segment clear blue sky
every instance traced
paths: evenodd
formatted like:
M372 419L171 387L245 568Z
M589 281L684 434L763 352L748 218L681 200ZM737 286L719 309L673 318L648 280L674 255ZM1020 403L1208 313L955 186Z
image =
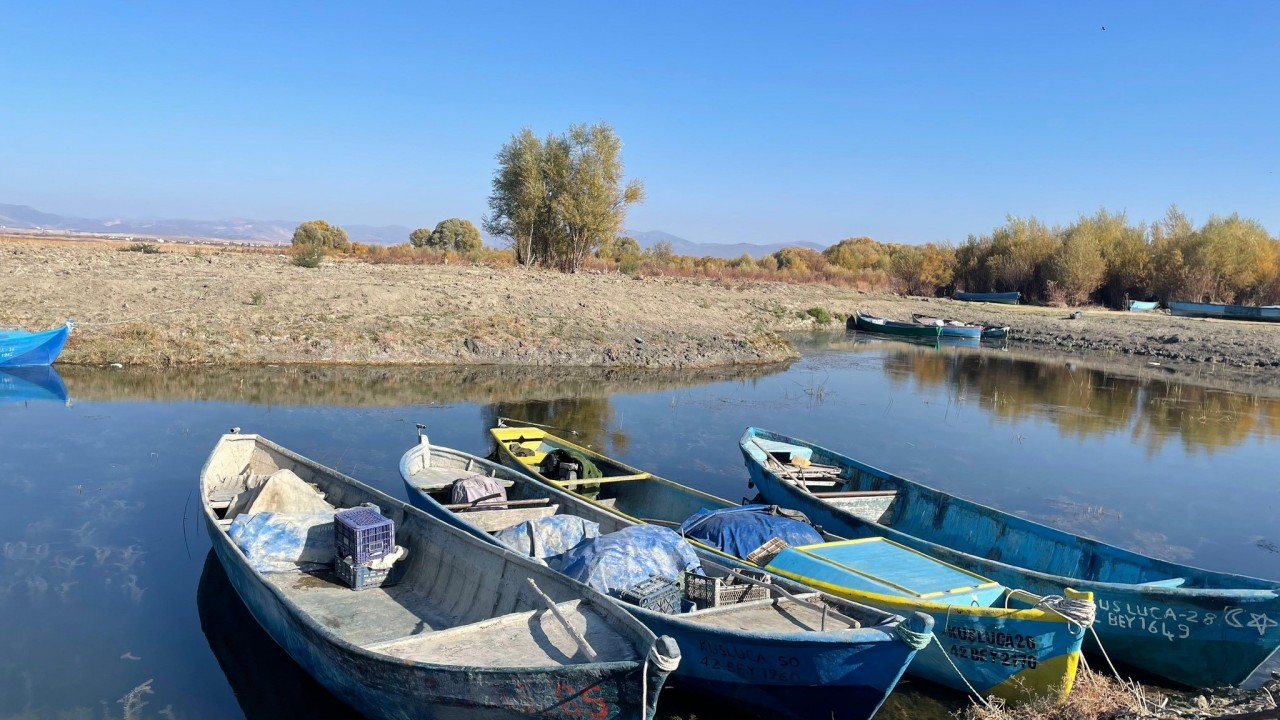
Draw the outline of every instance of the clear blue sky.
M340 3L8 3L0 58L0 201L80 216L290 219L324 218L340 223L430 225L450 215L478 220L485 211L495 151L523 125L543 134L580 122L608 121L622 137L628 173L645 181L649 200L630 214L628 228L670 232L698 242L830 242L858 234L888 241L956 240L992 229L1010 212L1061 224L1103 206L1153 220L1175 201L1198 222L1212 213L1241 212L1280 233L1280 2L982 3L630 3Z

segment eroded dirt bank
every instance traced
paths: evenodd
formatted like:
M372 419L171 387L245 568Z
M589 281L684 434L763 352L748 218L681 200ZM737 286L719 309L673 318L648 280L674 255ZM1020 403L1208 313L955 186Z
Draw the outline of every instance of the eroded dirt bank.
M1187 319L1086 309L1080 319L1069 319L1065 309L959 303L949 300L907 298L815 285L666 278L635 279L618 273L565 275L551 271L463 266L374 265L353 261L328 261L318 269L295 268L283 254L166 247L159 255L117 251L117 246L87 242L39 243L25 241L0 243L0 272L7 300L0 308L0 323L44 329L74 315L79 325L62 357L62 363L143 365L309 363L364 364L487 364L676 368L777 362L795 357L795 350L780 334L819 326L805 311L820 307L836 315L861 310L907 321L914 312L1013 326L1013 346L1038 347L1143 365L1153 362L1228 368L1254 373L1280 370L1280 324Z

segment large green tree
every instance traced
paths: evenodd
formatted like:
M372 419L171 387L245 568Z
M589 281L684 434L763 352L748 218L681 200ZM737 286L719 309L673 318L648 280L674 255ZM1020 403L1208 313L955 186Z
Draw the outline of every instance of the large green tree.
M500 149L489 202L490 212L484 223L488 232L508 239L522 264L544 263L574 273L588 254L592 253L621 229L627 207L644 199L643 185L636 178L624 183L620 140L609 124L573 125L564 134L540 140L526 127Z
M349 242L347 233L340 227L330 224L323 220L313 220L301 223L295 230L292 239L292 246L307 246L338 250L345 250L348 246Z
M452 250L465 253L473 253L481 249L483 242L479 231L474 224L468 220L460 218L451 218L439 222L426 241L425 247L439 251Z

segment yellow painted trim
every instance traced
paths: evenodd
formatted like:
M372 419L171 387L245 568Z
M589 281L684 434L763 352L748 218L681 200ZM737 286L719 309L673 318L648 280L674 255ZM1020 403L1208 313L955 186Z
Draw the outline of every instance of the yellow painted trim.
M987 691L991 695L1001 698L1012 704L1024 703L1047 697L1058 703L1064 702L1074 684L1080 661L1081 652L1078 651L1050 658L1038 663L1036 668L1024 670L1014 675Z

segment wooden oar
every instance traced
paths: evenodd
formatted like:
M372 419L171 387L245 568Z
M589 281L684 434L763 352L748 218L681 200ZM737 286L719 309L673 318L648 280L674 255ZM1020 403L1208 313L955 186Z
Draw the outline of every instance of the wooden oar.
M597 654L585 638L560 611L555 602L540 589L532 578L528 578L527 582L531 588L553 614L563 625L582 650L586 654L589 661L593 662L597 659Z
M810 491L802 476L798 478L780 461L773 457L771 453L754 435L751 440L764 454L766 461L771 461L777 465L791 480L793 484L797 484L807 492Z

